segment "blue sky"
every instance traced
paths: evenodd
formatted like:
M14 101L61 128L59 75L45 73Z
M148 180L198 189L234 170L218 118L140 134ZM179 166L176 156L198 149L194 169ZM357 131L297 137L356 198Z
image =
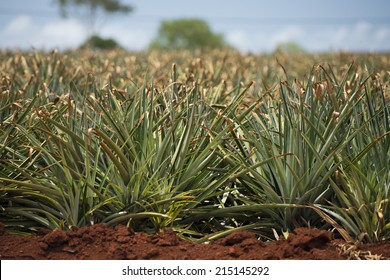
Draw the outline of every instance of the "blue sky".
M281 42L293 41L310 51L390 51L390 1L384 0L357 1L343 0L310 1L304 0L299 1L275 0L261 1L257 0L194 0L190 1L178 0L125 0L121 2L132 5L135 9L130 15L115 15L104 17L99 21L98 29L101 36L113 38L129 50L139 50L145 48L156 34L161 20L169 20L188 17L204 19L215 32L224 34L226 41L243 52L258 52L271 51ZM61 18L58 7L51 0L0 0L0 48L30 49L76 48L84 41L87 34L83 12L77 11L76 17Z

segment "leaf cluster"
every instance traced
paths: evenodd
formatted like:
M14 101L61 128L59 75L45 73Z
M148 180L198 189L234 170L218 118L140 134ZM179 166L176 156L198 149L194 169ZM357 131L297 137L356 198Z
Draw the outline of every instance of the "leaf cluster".
M157 37L152 42L150 45L150 49L167 49L172 50L183 49L196 50L194 49L220 48L227 47L222 35L213 33L207 23L199 19L177 19L179 20L163 21L160 26Z
M68 16L68 10L69 6L78 6L87 8L91 10L96 10L100 9L107 13L119 13L117 12L125 13L129 13L134 9L131 6L122 4L120 1L116 0L54 0L55 5L56 4L60 6L62 16Z
M347 240L374 242L388 238L390 234L390 153L390 137L389 76L387 71L390 59L387 55L358 55L338 54L318 56L278 54L277 60L270 56L245 56L231 51L199 53L188 51L165 53L152 52L130 54L118 50L114 52L50 53L1 53L0 140L0 221L15 231L33 231L41 227L71 229L96 223L125 224L139 230L155 232L169 226L185 237L203 242L240 229L253 230L265 238L291 231L300 225L334 230ZM313 61L329 61L312 67Z

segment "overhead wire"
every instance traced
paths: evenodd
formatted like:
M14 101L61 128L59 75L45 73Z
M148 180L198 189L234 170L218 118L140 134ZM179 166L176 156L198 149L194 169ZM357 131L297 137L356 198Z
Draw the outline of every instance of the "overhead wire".
M226 16L204 17L200 16L200 18L206 21L235 23L246 24L271 25L286 25L290 24L299 25L349 25L364 22L372 24L390 24L390 17L302 17L298 18L294 17L238 17ZM0 17L9 16L26 15L34 17L53 18L58 18L59 16L58 12L44 11L40 10L14 9L0 8ZM171 17L167 17L159 15L147 14L132 14L130 17L138 21L151 22L174 19Z

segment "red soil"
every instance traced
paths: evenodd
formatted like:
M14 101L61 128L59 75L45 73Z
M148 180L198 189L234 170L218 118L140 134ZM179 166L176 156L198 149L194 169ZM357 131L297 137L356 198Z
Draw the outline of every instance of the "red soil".
M390 241L386 241L376 244L363 244L357 245L347 244L340 240L334 240L331 232L316 229L300 228L295 229L289 236L288 240L282 239L265 243L257 239L254 233L242 231L238 231L228 236L206 244L196 244L187 242L181 239L172 231L168 230L158 234L135 233L127 227L120 225L113 228L102 225L89 226L73 231L48 231L32 236L11 235L5 231L4 226L0 226L0 259L59 259L64 260L87 259L93 260L104 259L174 259L178 260L193 259L323 259L331 260L348 259L390 259Z

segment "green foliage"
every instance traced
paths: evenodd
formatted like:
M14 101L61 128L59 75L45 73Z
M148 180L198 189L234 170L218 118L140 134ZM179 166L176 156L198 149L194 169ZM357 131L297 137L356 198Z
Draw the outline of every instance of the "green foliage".
M334 229L348 241L376 242L390 237L390 153L389 64L389 55L354 55L338 54L317 56L278 54L279 66L273 57L241 55L234 52L209 51L197 57L190 51L166 53L156 52L129 54L119 49L114 52L91 52L87 49L76 52L58 53L1 53L0 144L0 221L10 228L21 230L34 230L40 227L70 229L96 223L112 225L122 223L139 230L154 232L169 226L184 236L202 241L218 237L237 229L251 229L266 238L272 238L274 231L280 234L301 226ZM306 72L312 61L326 61L334 66L315 66Z
M117 0L55 0L54 2L60 6L61 12L63 16L68 16L68 10L69 6L79 6L84 7L93 12L95 12L100 9L106 13L118 13L116 12L129 13L134 9L130 6L121 4L121 2Z
M94 36L89 37L86 42L81 45L80 48L91 48L97 50L110 50L120 48L120 45L114 40L110 38L105 39L97 35L92 35Z
M163 21L160 26L157 37L154 39L150 45L150 49L167 49L171 50L180 49L187 49L192 50L202 48L221 48L226 46L222 35L213 33L206 22L198 19L178 19L180 20Z
M294 42L284 42L277 44L277 45L275 49L276 52L282 52L294 54L303 53L307 52L306 51L303 47L298 44Z

